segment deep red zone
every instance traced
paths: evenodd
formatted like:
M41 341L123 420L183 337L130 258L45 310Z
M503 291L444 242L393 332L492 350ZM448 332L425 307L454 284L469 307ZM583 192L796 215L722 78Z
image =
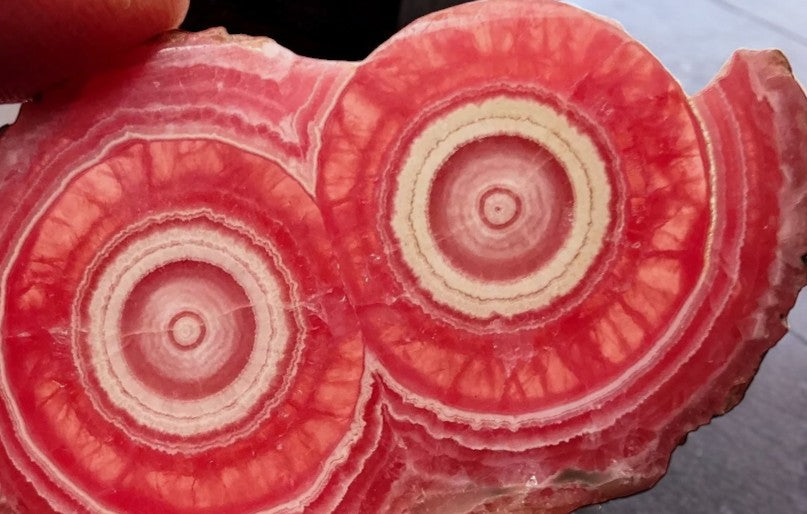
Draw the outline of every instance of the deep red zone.
M472 275L491 280L507 280L528 274L538 268L556 253L568 234L572 215L573 193L564 169L548 150L534 142L512 136L493 136L469 143L452 154L438 172L432 186L428 213L431 227L441 251L445 253L454 265ZM486 239L486 246L477 248L465 242L478 228L457 222L462 213L452 212L464 207L457 194L463 180L473 181L474 177L515 172L528 180L540 184L541 196L532 208L538 212L528 223L522 223L518 234L507 231L523 216L525 199L521 196L524 192L502 185L487 188L479 198L467 199L475 205L478 216L492 231L500 231L509 237L498 240ZM509 239L520 235L522 240L533 240L538 233L541 241L536 245L527 244L514 248L509 243ZM480 250L490 254L480 257Z
M127 363L141 381L166 395L191 399L207 396L221 389L234 380L244 367L250 356L255 335L255 320L251 309L246 308L234 310L212 320L205 320L197 313L190 311L179 312L172 317L169 326L153 326L154 311L160 309L159 302L148 302L148 297L174 293L171 282L198 280L204 278L203 288L199 288L198 294L224 297L233 305L249 306L250 302L243 292L227 273L212 265L200 262L181 261L159 268L140 281L128 299L121 318L121 330L124 335L122 347ZM150 355L154 346L161 343L156 339L171 338L175 346L188 350L200 344L210 323L215 323L228 329L233 335L232 344L235 348L214 375L197 375L191 380L175 377L161 370ZM198 324L200 333L190 344L177 342L173 332L180 318L189 319Z

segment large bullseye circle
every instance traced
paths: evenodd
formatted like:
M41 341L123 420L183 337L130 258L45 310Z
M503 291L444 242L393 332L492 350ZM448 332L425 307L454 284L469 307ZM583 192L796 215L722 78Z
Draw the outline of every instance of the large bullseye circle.
M197 139L190 134L165 140L132 134L132 126L117 119L108 136L117 142L102 151L95 136L86 141L87 155L67 152L66 161L45 171L36 166L18 178L47 184L25 201L24 219L0 262L0 414L5 461L39 503L20 504L35 511L82 512L296 512L314 504L345 466L349 453L362 439L364 403L369 401L362 339L342 286L327 232L310 193L279 163L236 145L209 140L209 134L227 134L219 120L208 114L189 122L167 123L178 136L185 128L198 135L200 119L213 119ZM138 117L151 115L133 107Z
M463 104L434 119L419 132L408 148L392 188L391 242L399 251L420 289L427 292L433 300L464 315L484 319L496 316L513 316L545 307L555 299L571 291L587 273L602 248L611 219L609 207L612 194L604 160L595 142L553 107L533 99L501 95L476 103Z
M274 380L279 362L294 337L285 313L284 278L271 265L272 248L241 227L227 226L201 218L172 225L170 221L152 220L134 228L101 253L84 282L84 305L77 314L77 326L87 326L86 335L78 333L75 345L80 371L98 408L116 423L125 423L123 417L154 431L181 437L198 436L218 430L247 416Z

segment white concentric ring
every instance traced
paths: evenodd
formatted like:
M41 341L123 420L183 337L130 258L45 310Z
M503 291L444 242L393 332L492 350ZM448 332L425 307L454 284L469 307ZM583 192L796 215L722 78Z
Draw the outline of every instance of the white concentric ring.
M220 429L245 417L256 405L276 375L279 363L291 343L291 330L283 311L285 303L279 276L266 262L267 257L239 236L229 233L226 228L218 229L185 221L182 226L175 226L126 241L126 247L111 260L98 264L103 268L89 297L88 318L83 324L90 357L89 369L79 365L83 381L88 384L87 374L92 374L110 402L140 424L155 431L181 437L195 436ZM163 266L182 261L194 261L215 266L231 276L248 298L255 322L254 344L246 365L232 382L214 393L199 399L171 398L148 387L132 372L120 347L125 335L120 332L120 319L126 302L136 285L151 272ZM211 354L204 343L195 349L167 348L166 354L175 358L194 361L193 351L201 352L197 357ZM181 305L166 305L167 316L174 311L197 307L204 317L205 306L187 305L187 300ZM200 379L204 378L205 366L215 367L218 363L215 355L207 361L198 360ZM206 339L215 341L217 328L214 323ZM78 345L74 344L75 361L81 364L83 360L78 354ZM188 370L187 362L177 368ZM103 412L102 401L95 405ZM114 422L115 414L106 413Z
M391 228L404 260L423 289L429 292L435 301L464 314L477 318L488 318L495 315L512 316L546 306L556 298L571 291L584 277L602 248L611 218L609 207L612 194L606 171L606 163L593 140L552 107L534 100L498 95L482 102L466 104L434 120L413 140L401 167L393 197ZM537 142L548 150L565 169L574 195L573 218L570 232L565 242L551 259L534 272L514 280L493 282L476 278L456 268L441 251L430 225L428 207L432 184L443 163L458 149L468 143L487 136L511 135Z

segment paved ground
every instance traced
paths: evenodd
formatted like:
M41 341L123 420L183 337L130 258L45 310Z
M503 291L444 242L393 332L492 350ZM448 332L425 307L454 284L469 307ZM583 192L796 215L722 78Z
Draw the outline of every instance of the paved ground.
M807 513L807 292L789 318L792 331L767 357L745 400L734 411L691 435L687 444L675 453L668 476L653 490L634 497L587 509L586 512L623 513L653 512L661 514L685 512L695 514ZM807 0L779 0L764 3L759 0L650 0L579 0L573 3L618 20L631 33L653 50L690 92L695 92L706 84L736 48L781 48L788 56L797 75L807 84ZM405 23L420 14L461 1L457 0L403 0L400 20ZM0 105L0 125L14 116L15 108Z

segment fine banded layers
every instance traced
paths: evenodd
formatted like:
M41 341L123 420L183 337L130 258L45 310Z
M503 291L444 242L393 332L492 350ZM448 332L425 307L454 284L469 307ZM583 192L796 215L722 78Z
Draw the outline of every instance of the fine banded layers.
M356 512L510 509L564 510L641 489L658 480L679 437L736 403L765 350L785 332L781 320L804 281L807 101L778 52L740 52L712 86L690 99L651 54L611 23L556 2L503 0L470 4L430 16L402 31L362 63L327 63L294 56L271 41L212 32L168 37L86 84L66 87L23 109L20 121L0 138L0 225L2 288L0 319L0 489L17 511Z

